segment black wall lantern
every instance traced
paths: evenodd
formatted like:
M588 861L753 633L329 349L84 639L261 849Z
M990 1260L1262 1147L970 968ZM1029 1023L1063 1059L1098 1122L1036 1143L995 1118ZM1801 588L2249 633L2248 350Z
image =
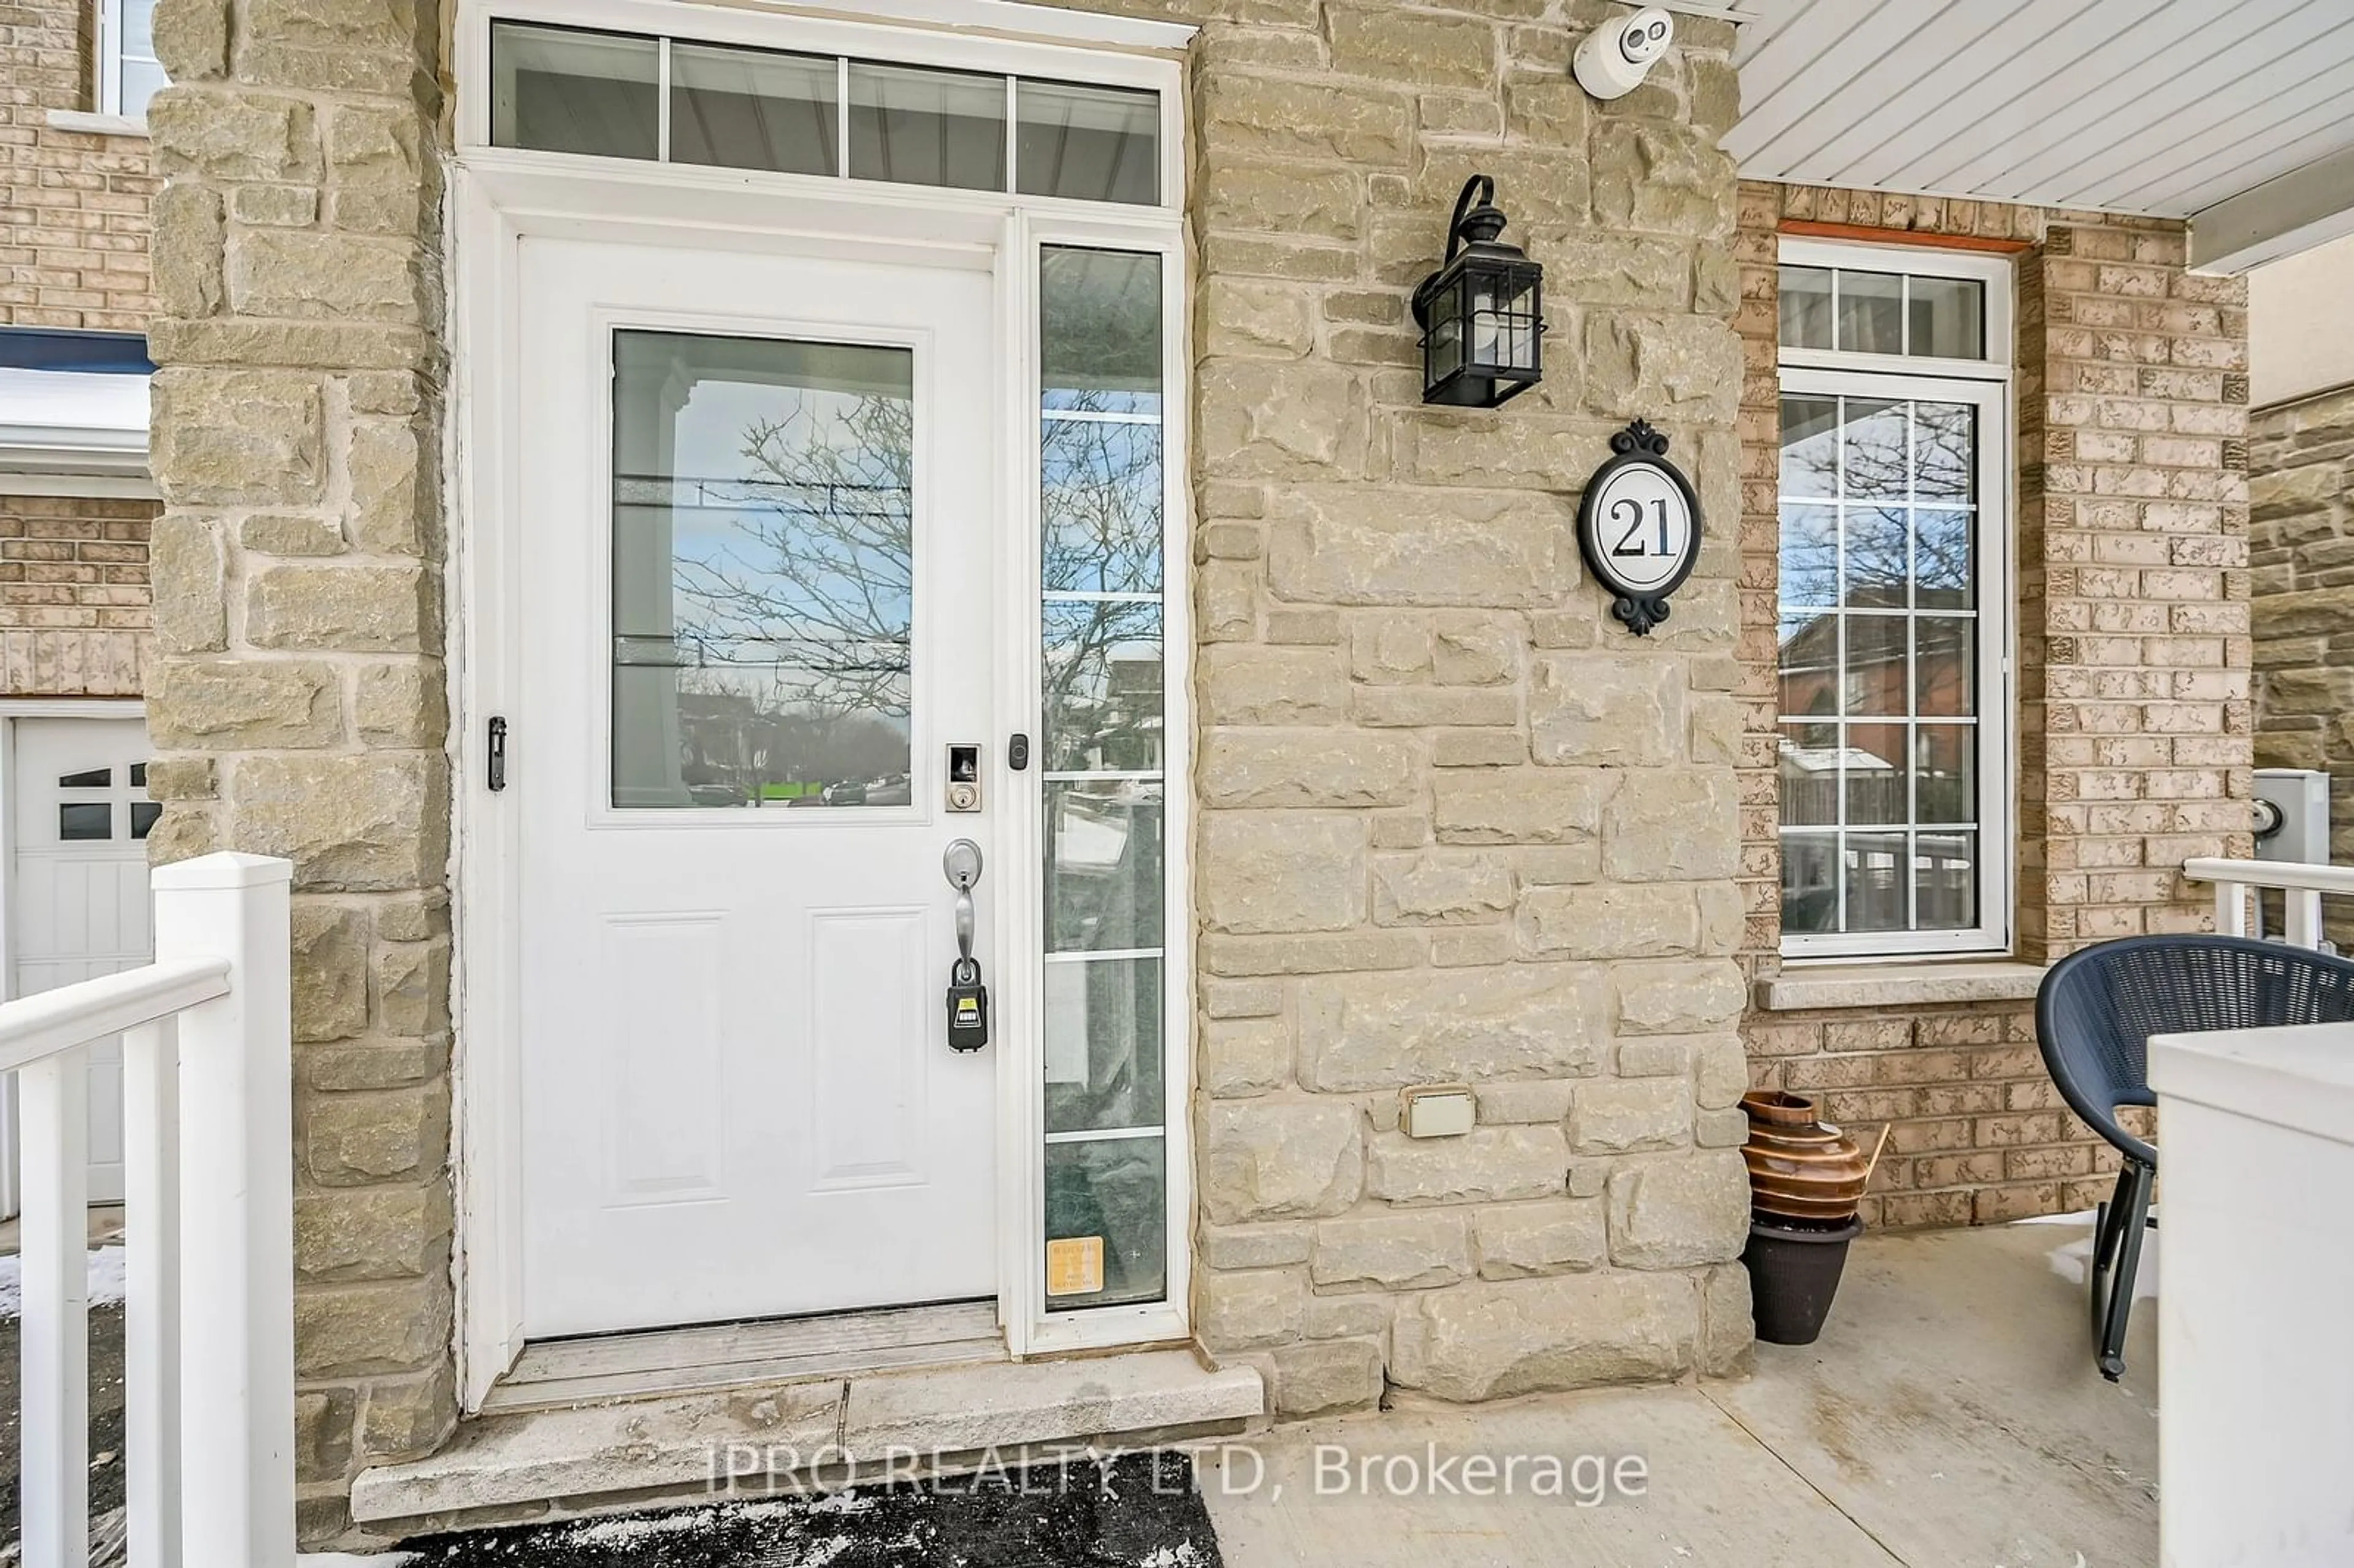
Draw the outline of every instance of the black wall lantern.
M1508 220L1493 203L1494 181L1479 174L1467 181L1455 205L1443 266L1417 287L1411 302L1416 319L1422 328L1426 403L1490 408L1498 406L1542 378L1542 268L1518 247L1498 239Z

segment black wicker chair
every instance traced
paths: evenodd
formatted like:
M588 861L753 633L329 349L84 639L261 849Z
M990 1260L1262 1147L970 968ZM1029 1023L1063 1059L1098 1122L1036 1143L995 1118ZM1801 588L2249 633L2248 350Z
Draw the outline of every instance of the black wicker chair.
M2354 1018L2354 961L2274 943L2212 935L2122 938L2082 949L2051 967L2038 991L2036 1030L2044 1064L2070 1107L2125 1156L2115 1194L2100 1207L2090 1268L2092 1327L2100 1371L2113 1382L2120 1376L2134 1284L2156 1175L2158 1150L2120 1126L2116 1107L2156 1104L2147 1078L2147 1043L2152 1034L2349 1021Z

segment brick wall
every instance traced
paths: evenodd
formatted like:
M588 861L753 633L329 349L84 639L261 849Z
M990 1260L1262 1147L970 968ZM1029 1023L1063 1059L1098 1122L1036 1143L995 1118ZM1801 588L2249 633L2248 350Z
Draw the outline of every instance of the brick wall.
M0 495L0 695L137 696L141 692L149 624L148 539L156 503L143 500Z
M154 182L146 138L69 132L49 125L49 111L90 108L92 5L87 0L30 0L0 9L0 51L9 88L0 103L0 325L143 331L149 305L148 239ZM150 621L146 542L156 504L147 501L0 494L0 695L134 696L141 693Z
M151 205L156 186L145 138L63 131L49 124L48 111L90 108L92 5L90 0L21 0L0 10L0 60L5 61L8 91L0 97L0 139L8 154L0 166L0 324L142 331L150 307L148 256Z
M2253 617L2257 766L2324 769L2332 776L2332 861L2354 862L2354 388L2259 410L2251 420L2251 588ZM2323 901L2329 936L2344 950L2354 951L2354 906L2335 898Z
M1998 243L2017 251L2017 957L2043 963L2095 938L2201 928L2210 895L2178 874L2185 857L2245 852L2251 754L2246 580L2244 285L2187 272L2179 225L1987 204L1744 183L1737 243L1744 358L1741 542L1744 967L1759 981L1780 969L1776 613L1779 575L1776 241L1785 223L1852 226L1901 238L1925 236ZM2035 1054L2031 1005L1990 1002L1861 1013L1751 1012L1743 1027L1755 1083L1824 1095L1827 1115L1870 1139L1894 1123L1865 1217L1893 1226L1984 1223L2084 1206L2114 1160L2059 1103Z
M2053 959L2094 939L2203 928L2211 895L2179 879L2182 859L2247 851L2253 762L2247 579L2245 281L2187 272L2180 230L2053 217L2021 269L2021 599L2029 608L2020 640L2025 839L2022 876L2020 924L2024 950Z

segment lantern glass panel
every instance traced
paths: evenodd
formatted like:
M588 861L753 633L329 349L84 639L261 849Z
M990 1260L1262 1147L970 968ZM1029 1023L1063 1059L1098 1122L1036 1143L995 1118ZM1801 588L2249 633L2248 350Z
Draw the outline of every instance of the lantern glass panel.
M1506 336L1506 352L1501 363L1518 372L1532 372L1537 368L1541 326L1540 274L1533 269L1515 270L1503 309L1511 327Z
M1464 280L1459 275L1444 285L1430 302L1426 352L1426 383L1434 385L1463 369L1465 360Z
M1509 326L1501 315L1502 306L1497 291L1498 278L1483 268L1467 280L1470 293L1470 361L1478 367L1493 367L1503 362L1504 338Z

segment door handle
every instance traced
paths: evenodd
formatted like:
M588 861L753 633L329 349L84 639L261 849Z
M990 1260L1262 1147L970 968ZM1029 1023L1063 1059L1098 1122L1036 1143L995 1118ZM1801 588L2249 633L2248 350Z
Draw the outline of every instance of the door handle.
M960 952L960 968L971 964L975 916L971 893L981 874L983 860L980 846L970 838L959 838L948 845L943 856L943 870L948 881L957 891L955 908L955 928Z
M972 891L983 869L981 847L970 838L959 838L949 845L943 854L943 872L956 891L955 927L960 956L953 965L947 994L948 1034L951 1050L960 1053L981 1050L988 1042L988 996L977 960L973 958L974 916Z

